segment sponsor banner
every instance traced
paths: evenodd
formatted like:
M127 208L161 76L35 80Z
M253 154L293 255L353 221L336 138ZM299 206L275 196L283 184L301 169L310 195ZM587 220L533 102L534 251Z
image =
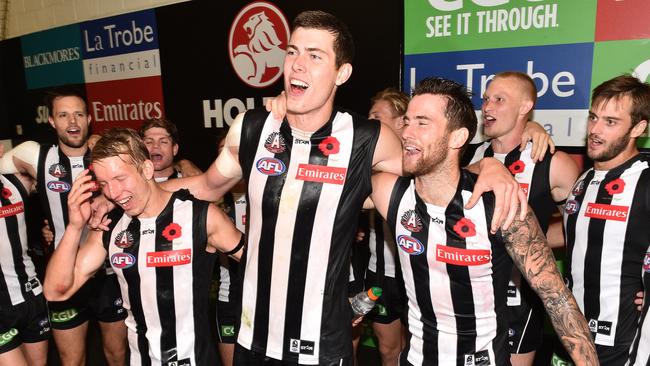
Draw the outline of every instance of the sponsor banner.
M83 44L82 51L84 60L95 58L142 51L156 49L158 48L158 41L155 12L154 10L148 10L137 12L80 23L81 36Z
M82 50L79 25L75 24L26 35L21 38L23 65L28 90L71 83L84 83L82 64Z
M631 73L647 83L650 79L650 43L646 40L630 40L626 41L618 41L596 42L594 47L593 68L593 74L591 84L592 89L601 83L614 77L626 73Z
M5 206L0 207L0 219L5 217L14 216L24 212L24 206L23 202L19 202Z
M472 100L476 108L480 108L484 91L494 74L506 70L527 72L535 82L538 90L537 109L586 109L589 104L589 87L591 79L591 69L587 66L591 64L594 43L579 43L562 45L511 48L441 53L422 55L407 55L404 59L404 90L410 91L420 79L430 76L439 76L455 80L467 86L473 93Z
M112 127L127 127L137 129L145 119L160 118L164 116L164 108L161 79L158 75L153 77L91 83L86 85L86 90L90 112L92 119L93 133L100 133Z
M187 249L175 250L155 252L148 252L146 256L146 263L147 267L165 267L188 264L191 263L192 256L191 249Z
M83 64L85 79L87 83L145 77L161 75L160 60L159 50L155 49L131 53L83 60Z
M507 45L511 47L568 43L593 42L596 7L596 0L574 1L545 0L405 0L404 23L405 34L404 51L405 55L438 52L498 48Z
M296 175L296 179L300 180L340 185L344 184L347 172L347 168L326 166L310 164L299 164Z
M586 210L584 214L587 217L608 220L622 221L623 222L627 221L629 207L625 206L612 205L604 204L592 203L588 203Z
M490 250L476 250L452 247L439 244L436 247L436 260L445 263L464 266L470 266L481 265L489 263L492 257Z
M650 2L646 0L598 0L596 18L596 26L595 41L616 40L643 39L649 36L648 32L647 15L650 14Z

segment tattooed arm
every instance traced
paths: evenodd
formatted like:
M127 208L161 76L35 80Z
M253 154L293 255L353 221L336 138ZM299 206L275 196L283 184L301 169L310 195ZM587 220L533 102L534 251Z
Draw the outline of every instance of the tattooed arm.
M586 321L569 289L565 285L557 269L553 255L534 215L529 209L524 221L516 220L508 229L502 232L505 241L506 249L523 275L541 299L560 339L574 361L576 365L598 365L599 363L594 344Z

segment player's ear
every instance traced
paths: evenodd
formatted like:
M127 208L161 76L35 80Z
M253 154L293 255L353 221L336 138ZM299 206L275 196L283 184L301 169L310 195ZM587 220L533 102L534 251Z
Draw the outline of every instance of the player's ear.
M153 178L154 174L154 166L152 161L148 159L143 162L143 163L141 167L143 176L146 180L150 180Z
M462 127L458 129L451 132L450 137L448 141L448 147L452 149L458 149L462 148L469 137L469 132L467 128Z
M345 63L339 67L337 74L336 83L337 87L343 84L348 80L352 73L352 65L349 63Z

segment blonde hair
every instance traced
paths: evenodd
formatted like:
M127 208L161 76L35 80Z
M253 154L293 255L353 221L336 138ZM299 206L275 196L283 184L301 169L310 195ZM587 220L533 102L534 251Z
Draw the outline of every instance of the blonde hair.
M144 162L150 159L148 150L139 135L135 130L127 128L113 128L104 133L98 141L91 153L91 162L95 162L106 158L123 155L128 155L133 165L140 171Z

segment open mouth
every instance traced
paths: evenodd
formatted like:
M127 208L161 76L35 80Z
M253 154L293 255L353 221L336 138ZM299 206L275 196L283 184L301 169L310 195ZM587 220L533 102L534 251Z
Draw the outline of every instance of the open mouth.
M309 88L309 84L297 79L290 79L290 85L292 94L293 93L301 93L305 91L305 90Z
M71 127L66 130L66 132L70 135L77 136L81 134L81 129L78 127Z
M163 156L162 155L157 153L153 153L152 155L151 153L151 158L152 162L159 162L163 160Z
M115 204L116 203L124 209L126 209L126 207L131 200L132 198L132 196L130 196L120 200L115 200Z
M487 114L484 114L483 119L483 124L486 128L490 127L494 124L496 120L497 119L492 116Z
M421 151L422 150L410 144L404 144L403 149L404 154L407 156L411 156L419 154Z

